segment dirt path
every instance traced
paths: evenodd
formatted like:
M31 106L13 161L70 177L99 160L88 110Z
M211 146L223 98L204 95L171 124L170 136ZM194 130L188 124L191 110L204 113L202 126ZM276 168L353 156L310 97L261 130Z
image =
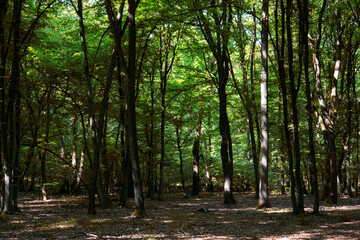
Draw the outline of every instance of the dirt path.
M114 200L113 207L106 209L97 209L98 213L94 216L87 216L86 211L86 196L74 197L58 197L44 202L27 197L22 198L20 202L21 212L10 216L0 216L0 239L360 239L360 199L351 199L341 198L338 205L321 204L321 216L306 215L301 217L291 215L291 204L289 196L272 195L271 202L274 207L270 209L260 210L255 208L257 202L252 194L234 194L238 205L228 206L221 204L222 194L213 194L204 193L197 197L183 198L181 194L169 194L165 196L165 201L158 201L146 199L146 208L149 218L137 219L130 217L133 208L120 208ZM310 197L306 197L305 205L307 213L311 212L312 201ZM128 206L132 206L131 200Z

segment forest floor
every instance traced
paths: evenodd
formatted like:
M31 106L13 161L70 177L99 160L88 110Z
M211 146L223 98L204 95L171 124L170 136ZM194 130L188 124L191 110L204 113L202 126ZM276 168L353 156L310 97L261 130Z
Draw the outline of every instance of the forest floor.
M112 207L104 209L97 207L97 215L89 216L86 208L87 196L61 197L54 197L46 201L37 200L37 196L25 195L18 201L21 211L12 215L0 216L0 239L360 239L360 198L339 198L339 205L334 205L322 203L320 207L321 215L317 216L311 215L312 207L312 198L308 196L305 199L306 214L302 216L295 216L291 214L291 203L289 195L271 195L270 203L275 207L266 209L256 209L256 201L253 194L235 193L237 204L229 206L222 204L222 193L203 193L198 197L183 198L182 194L165 194L165 201L159 201L146 199L145 203L148 218L138 219L131 217L133 209L133 201L129 199L129 208L119 207L117 201L113 201Z

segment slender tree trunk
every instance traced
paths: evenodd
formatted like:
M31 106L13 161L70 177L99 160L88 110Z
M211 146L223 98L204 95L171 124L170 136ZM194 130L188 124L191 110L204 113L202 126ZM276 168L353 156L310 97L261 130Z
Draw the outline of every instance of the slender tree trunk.
M206 191L208 192L212 192L214 189L211 174L210 176L211 158L211 138L210 133L208 133L209 145L207 143L207 137L205 134L204 139L204 151L205 167L206 185ZM211 117L209 114L208 119L208 128L210 131L211 123Z
M261 38L262 42L261 47L261 148L260 171L260 180L259 197L258 208L266 208L271 207L269 198L268 185L268 170L269 158L268 160L269 152L269 140L268 117L268 34L269 2L268 0L264 0L262 7L262 25Z
M78 117L77 113L74 117L74 119L72 125L72 154L71 159L72 157L71 165L72 167L71 192L74 193L76 192L77 172L78 172L77 167L78 163L77 154L77 146L76 141L77 143L78 129Z
M232 145L229 122L227 114L227 101L226 86L229 79L230 67L230 58L228 48L230 25L232 22L232 8L230 4L224 3L222 7L222 14L220 19L218 14L214 11L213 18L215 19L216 29L215 37L213 37L213 30L209 28L209 23L202 10L197 11L197 16L200 22L202 23L200 27L203 34L215 59L216 59L218 79L214 82L218 90L219 102L219 127L221 142L221 156L224 178L224 204L235 204L236 202L233 196L233 158ZM198 2L194 0L194 5L198 5Z
M1 0L0 3L1 8L0 9L0 52L0 110L0 120L2 124L0 124L0 188L1 192L0 199L0 210L2 211L4 207L5 188L4 187L4 167L6 159L7 153L7 145L5 141L7 137L7 130L5 122L5 80L7 54L6 53L7 48L5 45L5 19L7 12L8 0Z
M224 175L224 204L235 204L236 202L233 196L233 165L232 146L229 123L227 114L226 105L226 97L225 84L218 89L218 93L220 102L219 106L220 116L219 126L221 139L221 156ZM221 73L226 75L226 72ZM219 79L223 79L220 76Z
M76 192L80 192L79 191L82 175L84 163L84 148L81 153L80 159L79 166L76 176L76 181L75 188Z
M298 89L295 85L295 76L293 66L293 46L292 41L291 18L291 12L292 0L287 0L286 17L287 34L288 56L289 74L291 93L291 100L292 116L294 128L294 142L295 164L295 178L297 187L298 203L297 201L298 207L298 213L304 212L304 208L303 189L301 179L301 168L300 170L301 164L300 148L299 129L299 125L297 103ZM299 62L301 63L302 59L301 54Z
M195 137L192 151L193 159L193 182L192 195L196 196L199 194L200 190L200 177L199 173L200 153L200 143L201 129L203 118L203 107L199 107L199 118L195 133Z
M104 168L104 191L105 195L109 196L110 181L111 175L110 177L111 171L109 161L109 160L107 157L107 135L106 137L107 131L107 116L105 116L105 121L103 133L103 137L101 151L101 158Z
M129 171L131 174L131 166L130 161L128 144L126 143L127 148L126 151L123 152L124 155L122 157L122 179L123 177L122 186L120 200L120 206L126 207L125 206L127 205L127 201L129 184Z
M259 190L260 184L259 186L260 181L259 176L259 152L256 146L260 147L260 130L259 124L256 104L255 99L256 99L255 94L254 74L255 62L255 55L256 39L254 38L252 43L251 56L250 70L251 94L252 92L251 98L251 102L252 112L254 112L254 118L255 118L253 122L252 115L249 118L250 129L251 137L252 151L253 155L255 180L255 199L259 199ZM256 35L257 29L257 25L255 15L253 16L253 20L254 30L253 28L254 35ZM256 143L255 136L254 132L255 132L253 124L254 121L255 123L255 128L257 132L257 144ZM253 6L253 11L255 11L255 3Z
M82 0L78 0L77 10L74 5L74 7L76 10L79 22L81 42L83 57L83 65L87 86L87 96L89 108L89 118L91 133L91 138L93 147L97 146L96 145L96 126L95 121L94 108L92 88L92 81L89 69L89 65L87 51L87 47L85 29L83 18L83 9ZM91 185L90 183L89 193L88 214L96 214L95 203L96 184L98 175L99 167L98 159L93 159L92 166Z
M12 202L12 197L13 185L12 187L15 150L15 129L14 110L19 93L20 81L20 27L22 3L21 0L14 1L13 20L13 42L14 50L12 60L10 82L7 109L5 114L5 104L2 103L1 116L3 113L2 130L2 150L4 181L3 197L4 201L3 214L11 214L13 210ZM4 80L5 70L3 68L3 75L1 81L2 98L5 98ZM6 54L2 52L2 61L1 65L6 68ZM2 45L2 51L6 49ZM6 10L2 13L6 14Z
M318 181L316 161L315 152L314 138L313 121L313 117L312 103L310 83L309 72L309 44L307 38L309 31L309 19L308 0L303 0L302 4L303 6L302 11L300 11L301 21L306 24L300 26L301 35L302 43L305 48L304 63L305 78L306 86L306 95L307 103L306 107L307 111L308 131L308 135L309 141L308 141L310 165L310 176L312 188L312 191L314 195L314 199L313 214L318 215L319 213L319 198ZM298 5L301 4L301 0L298 0Z
M21 108L21 96L19 88L17 91L17 95L15 105L15 152L14 159L13 180L12 202L13 210L16 211L20 211L20 210L18 206L18 196L20 181L20 152L21 132L20 125L21 119L20 120Z
M161 108L162 106L161 113L161 126L160 139L161 147L160 166L160 176L159 183L158 196L158 200L163 200L163 195L162 197L163 191L164 171L165 151L165 119L166 109L165 102L166 86L166 82L167 80L165 76L165 79L160 80L162 84L161 89Z
M154 116L155 112L154 107L155 103L154 92L154 75L153 73L150 77L151 104L150 115L150 133L148 133L148 148L149 146L148 155L148 164L147 162L148 168L148 189L147 196L151 198L151 199L155 199L155 195L154 170L155 163L154 154L154 142L153 138L154 132Z
M353 133L352 122L352 112L354 95L352 98L351 95L351 90L352 86L354 88L355 83L355 73L353 65L354 58L353 49L351 42L352 38L352 34L349 38L349 44L347 48L348 55L347 70L347 78L346 85L347 91L346 95L347 99L346 127L346 131L345 136L346 134L345 151L345 157L346 183L346 187L345 191L348 196L353 197L351 186L351 174L350 163L351 145L352 131ZM357 90L353 88L353 93ZM356 102L356 97L355 100Z
M113 74L116 63L117 56L117 52L116 45L113 51L109 68L106 78L105 88L104 91L103 98L101 102L100 111L98 118L98 123L95 122L95 113L93 100L92 87L92 81L89 69L89 65L88 61L85 28L83 20L82 5L82 0L78 0L78 6L76 10L78 16L80 29L81 43L83 55L83 66L87 84L87 92L89 108L89 116L90 120L91 136L94 150L94 154L92 167L92 173L90 189L89 193L89 197L88 214L96 214L95 205L95 192L97 191L100 195L99 197L103 199L102 203L105 207L110 204L110 200L108 196L105 195L101 181L101 179L96 179L100 176L100 156L101 148L103 137L103 131L105 123L105 116L108 109L108 102L112 81ZM104 193L103 197L100 193Z
M132 172L132 176L134 184L135 204L136 209L132 216L139 217L145 217L146 215L144 204L144 200L143 196L139 162L138 150L137 135L136 123L135 100L135 89L136 57L136 36L135 15L136 7L135 0L129 0L128 2L129 6L128 10L129 28L129 58L128 67L129 71L127 77L127 85L126 100L128 108L128 124L129 132L128 136L129 146L129 155L131 160Z
M355 197L358 197L359 195L359 187L358 189L359 183L359 178L360 168L359 153L360 155L359 146L359 111L357 111L356 124L356 169L355 186ZM359 104L357 101L356 108L357 110L359 105Z
M14 19L16 23L14 25L14 47L15 47L13 59L13 63L11 72L16 76L11 76L11 82L16 78L15 97L15 107L14 126L14 159L13 165L12 194L12 202L11 204L14 211L19 211L17 200L18 198L20 171L20 143L21 139L20 132L21 134L20 123L21 105L20 82L20 48L21 48L20 41L20 27L22 7L22 1L19 1L19 3L15 3L16 8L18 8L14 13ZM9 130L12 131L12 129Z
M46 175L46 169L47 151L49 142L50 126L51 119L50 106L50 100L53 88L52 89L52 85L50 82L50 86L47 87L47 92L48 90L46 102L45 123L45 131L44 148L41 154L41 151L39 151L40 160L41 176L41 197L44 201L48 200L47 189L46 180L47 182Z
M32 162L33 157L35 153L35 146L29 146L29 148L27 154L25 166L21 174L20 179L20 191L23 190L25 190L25 186L24 179L25 177L28 173L30 166ZM36 141L37 143L37 140Z
M183 159L181 145L181 140L180 133L181 131L180 126L176 125L175 127L177 139L177 146L179 155L180 163L180 170L181 182L185 198L188 194L186 189L184 177L183 168Z

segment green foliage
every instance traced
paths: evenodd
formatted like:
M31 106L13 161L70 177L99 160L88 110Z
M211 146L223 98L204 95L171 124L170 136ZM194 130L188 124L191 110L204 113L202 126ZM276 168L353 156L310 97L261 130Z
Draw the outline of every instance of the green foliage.
M200 107L204 108L200 141L201 153L205 155L205 141L208 149L209 171L217 186L222 184L222 169L220 153L219 118L219 102L214 81L218 70L199 25L197 10L205 14L220 13L222 1L214 1L213 6L207 1L176 1L160 0L155 1L140 1L137 11L137 110L139 149L143 179L146 183L150 124L154 123L153 148L155 166L158 167L160 155L160 116L161 108L160 77L160 61L165 45L160 45L160 36L168 29L173 38L168 44L174 47L176 36L180 34L176 53L176 57L169 76L166 96L167 108L165 136L166 140L165 181L168 186L180 185L180 162L174 125L181 128L180 138L184 163L183 169L186 185L190 185L192 177L192 148ZM35 170L36 179L40 178L38 153L48 146L47 170L49 184L56 187L72 177L71 163L74 145L78 160L83 150L85 154L85 182L89 181L90 162L86 148L92 154L88 116L87 95L82 63L83 59L76 12L69 1L57 2L41 17L29 44L22 54L22 146L21 170L25 169L28 160L32 161L30 170L26 173L27 180ZM252 113L255 122L255 111L259 113L260 85L260 7L256 1L231 1L233 17L231 28L223 29L229 36L229 53L235 77L242 94L252 95L251 81L253 81L255 106ZM84 1L84 13L91 74L94 80L95 112L99 111L114 42L103 1ZM243 186L248 182L254 185L254 174L249 135L247 111L241 99L232 78L228 86L228 112L233 143L235 185ZM287 162L282 129L282 107L277 60L278 56L275 39L275 3L271 5L271 31L269 91L269 120L271 152L270 182L274 187L278 182L282 162L276 159L284 157ZM106 155L101 167L104 174L107 164L111 169L111 175L114 186L121 181L121 150L119 146L119 126L120 110L125 101L120 99L117 79L125 79L123 71L117 67L114 76L114 83L110 95L106 133ZM323 34L320 51L324 89L330 90L334 64L336 25L334 15L340 3L326 5L322 30ZM358 22L350 8L355 3L351 1L342 7L341 21L343 32L343 46L353 45L358 47L359 31ZM298 103L302 157L307 161L308 149L307 117L304 75L297 75L299 83ZM342 136L346 130L344 123L347 115L346 100L341 100L336 124L338 137L337 149L342 149ZM24 1L22 29L28 29L36 13L39 1ZM300 73L298 32L297 7L294 3L292 21L295 55L295 73ZM310 35L315 40L321 2L310 0ZM326 147L320 127L316 125L316 157L320 167L325 155ZM354 76L353 113L357 112L354 106L360 90L358 71ZM356 140L351 145L350 159L353 166L356 161ZM255 44L253 75L251 80L251 51L254 38ZM127 31L125 31L122 43L124 55L127 59ZM73 136L72 127L76 115L79 119L77 133ZM49 141L45 143L46 121L50 121ZM205 179L205 160L200 161L200 175ZM214 19L209 18L209 27L215 32L218 26ZM358 69L359 51L355 50L354 68ZM311 87L315 95L315 83L311 64ZM349 69L345 69L341 76L346 80ZM46 115L46 105L50 105L49 120ZM65 151L62 157L60 139L63 143ZM29 152L33 146L35 153L30 159ZM112 1L115 9L119 8L117 1ZM357 119L351 124L354 133ZM314 112L314 120L319 115L321 111ZM303 174L309 174L305 163ZM313 103L317 107L318 101L314 96ZM343 88L342 95L351 90ZM257 33L254 32L254 14ZM151 100L151 89L155 95ZM291 122L287 128L293 130ZM155 116L150 117L152 109ZM126 23L124 15L122 24Z

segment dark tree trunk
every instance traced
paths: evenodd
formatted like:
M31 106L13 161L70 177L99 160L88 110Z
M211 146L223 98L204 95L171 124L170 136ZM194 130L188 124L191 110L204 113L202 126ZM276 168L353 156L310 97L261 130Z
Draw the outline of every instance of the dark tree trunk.
M347 69L347 76L346 87L347 91L346 95L347 99L346 120L346 130L345 132L346 138L344 150L345 150L345 159L346 183L346 187L345 191L348 196L353 197L351 186L351 168L350 163L351 145L351 141L353 129L352 124L353 100L354 98L356 102L355 96L351 96L351 89L353 86L353 92L356 92L355 85L355 79L354 56L354 51L353 47L351 43L352 37L352 33L349 39L349 43L347 49L348 56ZM357 49L359 47L356 47L356 51Z
M261 49L261 143L260 176L259 200L257 208L266 208L271 207L268 190L268 167L269 161L268 157L269 153L269 140L268 117L268 34L269 2L268 0L264 0L262 6L262 21L261 42L262 40Z
M210 133L208 133L208 138L207 140L207 136L204 136L204 157L206 181L206 191L209 192L215 191L214 190L212 179L210 172L210 168L212 164L211 157L211 148L212 150L211 143L211 138ZM211 117L209 114L208 119L208 126L210 130L211 128ZM209 143L206 141L209 140Z
M166 111L165 100L166 88L167 78L166 77L162 79L161 80L161 106L162 106L161 113L161 124L160 141L161 147L160 166L160 174L158 194L158 200L163 200L163 195L162 197L163 191L164 171L165 151L165 117Z
M80 30L81 44L83 56L83 67L87 85L87 96L89 108L89 118L91 133L91 138L93 147L97 146L96 145L96 129L94 112L94 108L92 88L92 81L89 69L88 57L87 52L87 47L85 29L83 18L83 14L82 10L83 10L82 0L78 0L77 8L76 12L78 17ZM95 200L96 186L99 168L99 159L93 159L92 166L91 185L90 183L89 193L88 214L96 214L95 204ZM74 7L76 10L75 6Z
M21 108L21 96L20 91L21 90L17 89L17 95L15 105L15 152L14 159L13 178L13 182L12 201L13 210L18 211L20 210L18 206L18 194L20 186L20 152L21 132L20 125L21 119L20 120Z
M15 143L15 119L14 114L16 102L19 95L20 79L20 27L22 3L21 0L14 1L13 16L13 23L12 27L14 32L13 35L13 42L14 50L12 60L11 72L7 105L7 109L5 113L5 105L6 101L5 96L5 84L4 86L6 67L6 56L7 50L4 43L1 47L1 66L2 66L0 79L1 89L1 109L2 131L1 135L2 144L1 148L2 152L2 159L3 167L2 172L4 175L3 197L3 213L10 214L14 210L12 204L12 196L13 187L12 183L13 179L14 161L16 148ZM0 24L3 24L7 8L7 1L4 1L4 10L1 10L1 20ZM1 28L1 41L4 42L4 24Z
M76 192L76 187L77 175L78 171L77 168L78 164L77 151L77 146L76 141L77 143L78 129L78 117L77 113L74 117L74 119L72 125L72 153L71 157L72 159L71 164L72 168L72 172L70 189L72 194Z
M155 160L154 157L154 127L154 113L155 115L154 107L155 103L154 92L154 75L153 73L150 77L151 104L150 115L150 129L148 134L147 132L148 146L149 147L148 154L148 159L147 166L148 168L147 173L148 171L147 183L148 187L147 196L151 198L151 199L155 199L155 185L154 180L155 182L154 175Z
M91 135L93 146L94 151L93 155L92 172L91 182L89 194L88 214L96 214L95 203L95 192L98 192L99 198L101 198L101 203L104 207L110 205L110 200L109 195L104 192L103 186L101 180L102 179L96 179L101 176L100 171L100 156L104 130L105 120L105 116L108 109L108 103L114 69L116 65L117 54L116 47L113 51L109 68L106 78L105 88L104 91L97 123L95 121L95 113L93 100L92 87L92 81L89 69L89 65L88 61L86 40L85 27L83 22L82 5L82 0L78 0L77 14L79 19L80 33L81 39L81 43L83 55L83 66L87 84L87 93L89 109L90 123L91 131Z
M297 99L299 87L299 83L295 87L295 76L293 66L293 57L294 59L293 52L292 36L291 21L291 12L292 0L287 0L286 15L287 36L288 56L289 74L291 94L291 99L292 117L294 128L294 143L295 165L295 178L297 187L298 203L297 201L298 206L298 210L297 214L304 212L304 205L303 190L301 178L301 168L300 170L301 164L300 148L299 129L299 125L297 103ZM299 62L302 64L302 58L300 54Z
M259 190L260 184L259 186L260 181L259 176L259 160L260 138L260 130L258 118L258 113L255 100L256 99L255 94L254 74L255 62L255 56L256 38L254 38L252 44L251 56L250 71L251 93L252 91L251 101L252 111L254 112L254 122L252 118L252 114L249 118L249 124L251 136L251 140L253 156L254 165L255 183L255 199L259 199ZM255 35L256 35L257 29L257 25L255 15L253 16L254 34ZM255 140L253 121L255 124L255 128L257 132L257 145ZM255 3L253 6L253 11L255 11ZM255 147L258 146L258 148Z
M204 14L200 9L196 15L201 23L200 27L203 34L213 55L216 60L218 79L214 82L218 90L219 102L219 128L221 140L221 155L224 178L224 204L235 204L236 202L233 196L233 160L232 145L229 122L227 114L227 103L226 86L229 78L230 68L229 66L230 62L228 51L228 46L230 27L232 20L232 7L226 3L222 7L222 14L220 19L217 12L213 12L213 16L216 26L216 30L215 37L213 37L213 30L209 28L209 23ZM197 1L193 2L196 6Z
M172 29L168 26L163 26L160 32L159 55L160 53L160 77L161 107L161 146L160 169L160 175L158 195L158 200L163 200L162 196L164 184L164 173L165 151L165 130L166 100L166 92L168 77L172 69L173 64L176 56L176 50L180 35L180 30L177 39L177 40L173 47L171 44L173 37Z
M5 118L5 97L6 93L5 88L5 79L7 54L7 48L5 44L5 19L7 12L8 0L0 0L0 48L0 92L0 119L1 123L0 130L0 187L1 193L0 200L0 211L4 210L5 191L4 180L4 170L5 162L7 159L8 151L6 139L7 139L7 125L5 124L7 121Z
M219 125L221 141L221 155L222 163L224 178L224 204L235 204L236 202L233 196L233 166L232 145L229 124L226 107L226 97L225 84L221 84L223 85L218 88L218 93L220 102L219 107L220 105L220 118ZM219 77L221 74L229 75L225 73L227 72L220 73L221 71L219 69ZM227 81L225 80L222 82L224 83ZM223 79L220 76L219 79Z
M199 120L196 129L194 142L192 150L193 160L193 182L192 195L196 196L199 194L200 190L200 177L199 173L200 153L200 143L201 127L203 119L203 115L202 110L203 112L203 107L200 107L199 112Z
M316 161L315 152L314 138L313 121L313 117L312 101L310 84L309 71L309 44L307 38L309 31L309 17L308 0L304 0L301 4L301 0L298 0L298 5L302 5L302 9L300 12L300 21L305 25L301 25L300 28L302 43L305 49L304 61L304 65L306 88L306 95L307 103L306 107L307 111L308 133L308 137L309 141L308 141L310 165L310 177L311 181L312 191L314 195L314 199L313 214L318 215L319 213L319 196L318 181Z
M129 6L128 10L129 28L129 49L128 68L126 92L126 101L128 108L128 128L129 132L128 136L129 148L129 155L131 160L132 172L132 176L134 184L135 204L136 211L132 214L137 217L145 217L146 215L144 204L144 200L143 196L139 162L138 150L137 135L136 123L135 100L135 92L136 58L136 36L135 15L136 7L135 0L129 0L128 2Z
M120 206L121 206L125 207L127 204L128 191L129 185L129 174L131 178L131 167L129 153L129 149L127 146L127 150L122 153L122 186L120 200Z
M104 168L104 191L105 195L109 196L110 187L111 177L111 167L109 163L109 160L107 156L107 135L106 137L107 131L107 116L105 116L105 121L103 131L103 137L101 151L101 158Z
M185 198L188 194L186 189L184 177L183 168L183 158L182 154L181 143L180 132L181 130L179 126L175 126L176 133L177 139L177 146L179 155L180 163L180 170L181 182Z

